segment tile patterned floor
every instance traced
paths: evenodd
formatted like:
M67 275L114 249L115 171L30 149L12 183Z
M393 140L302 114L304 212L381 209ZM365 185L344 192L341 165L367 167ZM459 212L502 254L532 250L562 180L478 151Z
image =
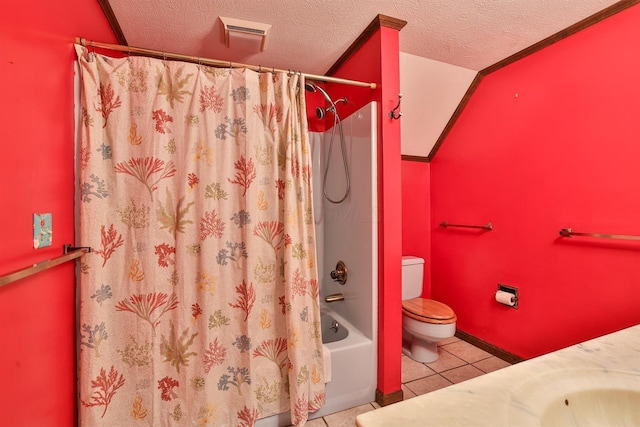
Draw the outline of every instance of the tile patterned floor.
M405 400L490 372L509 366L510 364L460 339L454 337L439 343L439 358L436 362L425 364L417 362L406 356L402 355L402 387ZM355 417L360 414L380 407L377 403L373 402L306 422L306 426L313 427L350 427L355 426Z

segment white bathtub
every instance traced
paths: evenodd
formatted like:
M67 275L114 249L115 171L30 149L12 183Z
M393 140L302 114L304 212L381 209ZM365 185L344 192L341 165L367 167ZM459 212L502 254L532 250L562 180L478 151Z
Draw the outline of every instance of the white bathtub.
M344 318L330 309L330 306L323 306L321 310L323 314L328 314L338 322L340 326L346 328L349 332L345 339L325 344L331 354L331 380L326 386L326 403L320 410L310 415L310 418L315 418L374 401L376 386L376 376L370 373L376 371L377 352L372 340L366 337ZM353 363L354 359L358 363Z
M376 371L376 365L377 353L373 341L365 336L346 320L327 306L322 306L321 310L322 314L330 316L338 322L341 328L345 328L349 331L346 338L325 344L331 354L331 381L326 384L326 403L319 411L309 414L309 419L320 417L374 401L376 386L376 377L370 373ZM288 412L257 420L256 427L281 427L291 425L290 413ZM358 363L353 363L354 359Z

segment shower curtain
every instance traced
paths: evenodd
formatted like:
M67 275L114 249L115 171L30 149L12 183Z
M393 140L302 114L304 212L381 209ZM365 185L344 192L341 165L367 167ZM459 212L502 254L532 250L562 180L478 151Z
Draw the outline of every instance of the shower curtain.
M324 379L311 188L310 159L302 76L283 73L258 73L245 69L218 69L195 64L142 57L111 58L76 45L82 80L81 142L78 157L80 176L80 245L93 247L80 266L79 315L79 417L81 426L253 426L257 419L290 410L293 424L300 425L324 403Z

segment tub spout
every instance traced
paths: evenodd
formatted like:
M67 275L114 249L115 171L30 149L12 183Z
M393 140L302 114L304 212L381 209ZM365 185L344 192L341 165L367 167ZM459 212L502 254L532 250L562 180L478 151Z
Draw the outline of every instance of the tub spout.
M341 293L337 293L335 294L327 295L325 298L325 302L329 303L339 301L343 301L344 299L344 295Z

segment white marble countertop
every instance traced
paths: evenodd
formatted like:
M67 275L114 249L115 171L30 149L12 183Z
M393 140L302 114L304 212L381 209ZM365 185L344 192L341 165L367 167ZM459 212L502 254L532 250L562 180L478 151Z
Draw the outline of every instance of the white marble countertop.
M540 425L539 407L548 403L543 402L555 393L552 388L566 387L581 388L599 387L615 380L616 375L625 375L625 381L634 383L640 391L640 325L632 327L531 359L457 384L372 411L357 416L356 423L358 427L378 427L401 426L405 427L444 426L479 426Z

